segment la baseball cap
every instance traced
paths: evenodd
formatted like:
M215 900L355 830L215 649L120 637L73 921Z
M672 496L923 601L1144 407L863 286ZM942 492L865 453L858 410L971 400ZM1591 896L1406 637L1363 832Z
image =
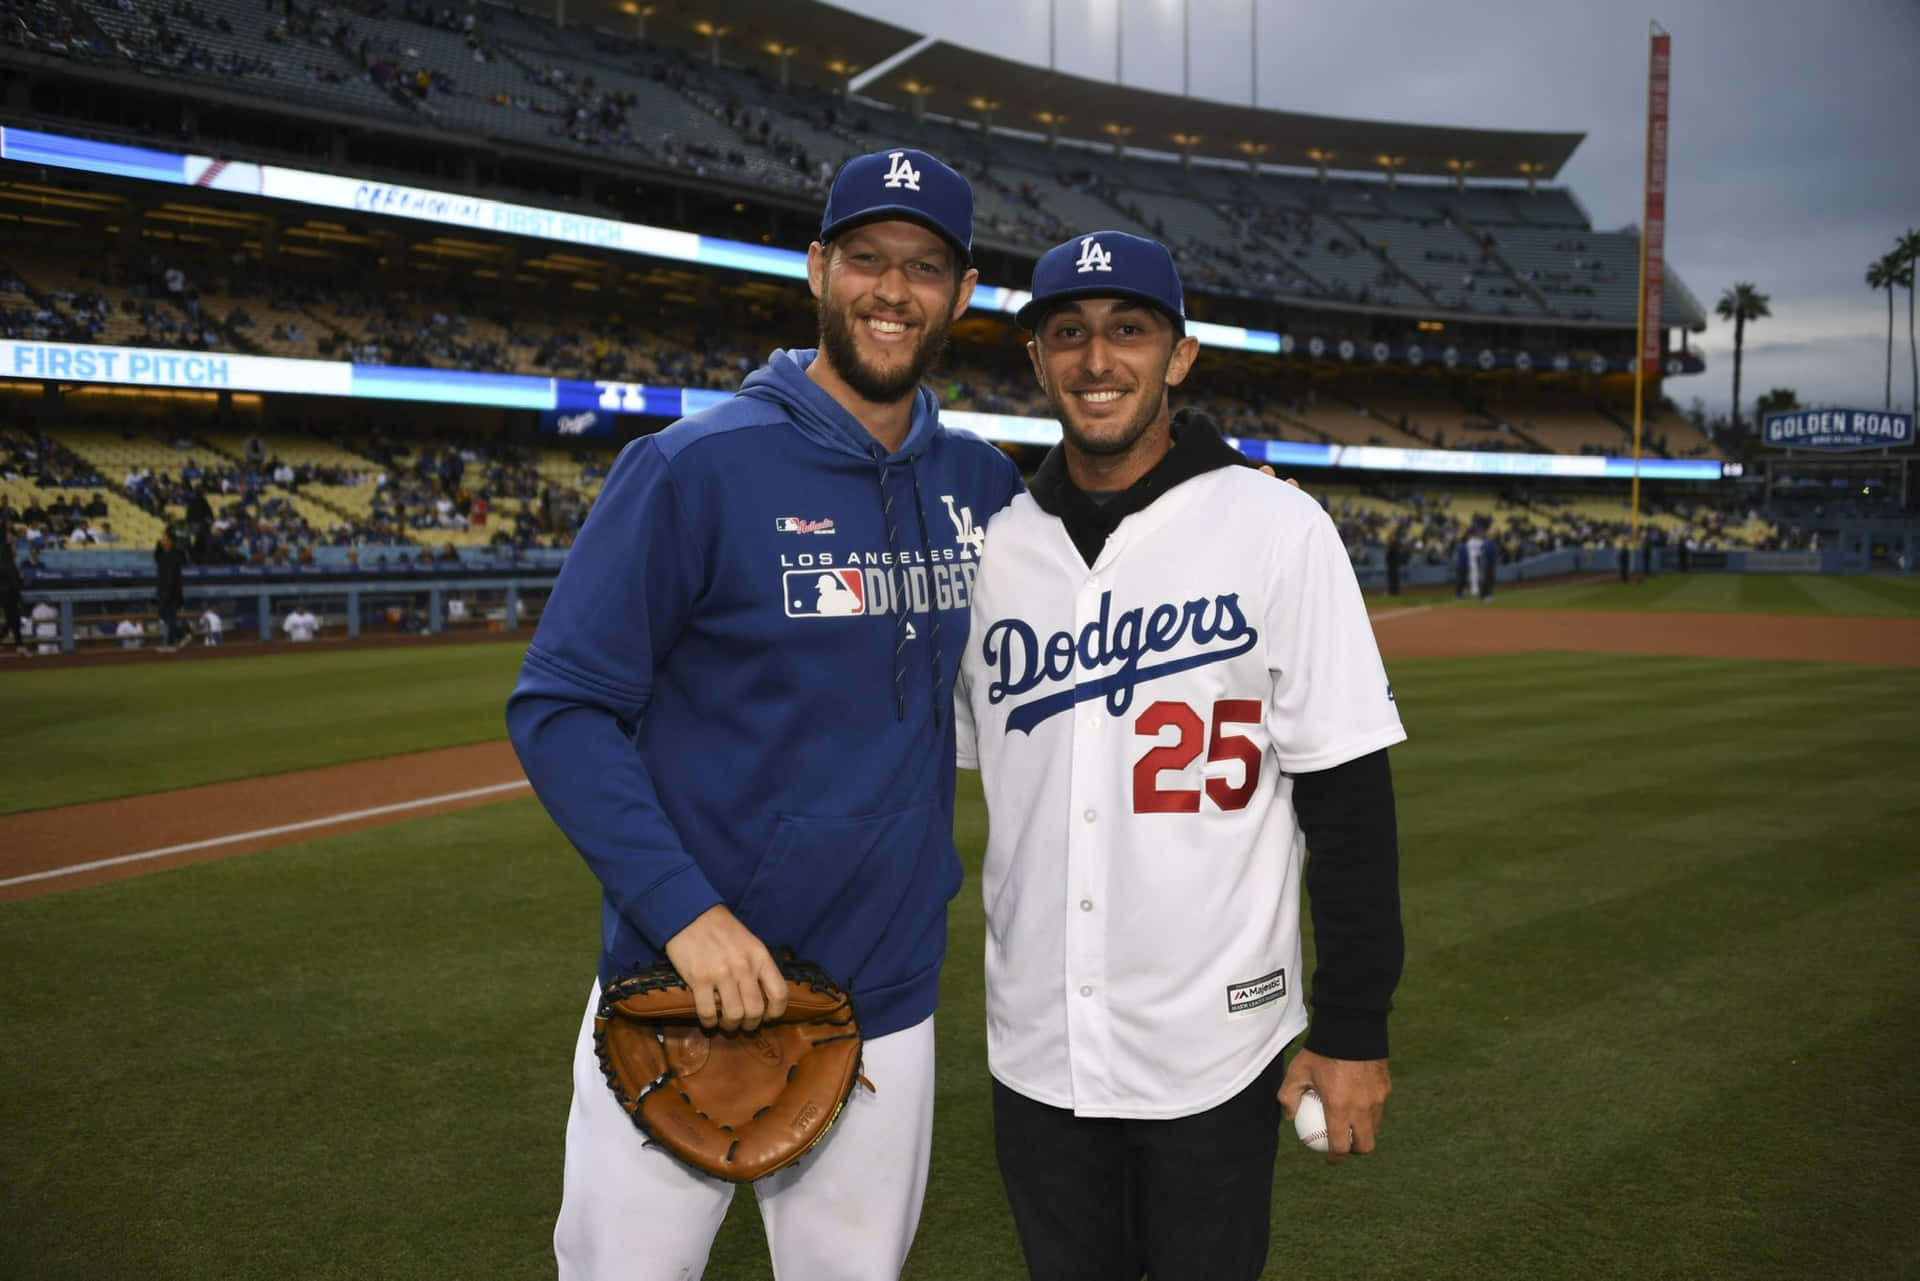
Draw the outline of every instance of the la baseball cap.
M824 244L846 230L861 223L896 218L916 222L936 232L956 248L963 266L970 266L974 201L970 185L962 175L924 151L907 147L858 156L843 165L830 187L818 240Z
M1045 252L1036 264L1031 281L1031 299L1016 312L1016 323L1033 331L1042 317L1057 303L1087 297L1120 297L1148 303L1169 315L1177 332L1184 332L1184 292L1170 251L1156 240L1118 231L1102 231L1075 237Z

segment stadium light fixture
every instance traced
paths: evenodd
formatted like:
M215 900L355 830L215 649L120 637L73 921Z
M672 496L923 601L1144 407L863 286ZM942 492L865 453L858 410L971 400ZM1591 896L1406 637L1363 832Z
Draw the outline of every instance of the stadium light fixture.
M1316 163L1320 182L1324 185L1328 179L1328 168L1330 163L1338 154L1332 150L1315 147L1306 149L1306 154L1309 159Z
M863 70L863 64L852 63L840 58L835 58L823 64L827 70L834 73L839 79L839 91L843 100L849 97L851 92L851 81L854 75Z
M1405 163L1406 157L1402 155L1379 154L1375 157L1375 161L1385 169L1389 188L1394 188L1397 184L1397 169Z
M1456 189L1464 190L1466 174L1476 167L1476 162L1470 159L1450 158L1445 163L1446 167L1453 173Z
M692 30L708 39L709 45L710 64L717 68L720 63L720 43L723 37L730 34L731 28L714 24L706 20L702 20L693 24Z
M791 88L790 64L792 55L798 51L798 46L784 44L777 41L769 41L763 45L763 51L778 59L778 78L780 86L784 91Z
M1538 177L1545 173L1547 169L1547 165L1537 162L1523 161L1517 163L1516 169L1526 177L1527 189L1530 196L1536 195L1536 185Z
M934 84L910 79L900 83L901 87L912 96L911 115L916 123L924 122L927 96L934 90Z

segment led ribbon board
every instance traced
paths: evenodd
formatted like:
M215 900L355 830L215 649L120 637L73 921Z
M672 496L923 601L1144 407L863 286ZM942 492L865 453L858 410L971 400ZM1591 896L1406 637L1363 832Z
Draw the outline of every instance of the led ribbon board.
M223 391L275 392L526 409L540 412L632 414L676 419L727 401L726 391L231 354L0 339L0 379ZM1232 443L1254 459L1280 465L1500 476L1628 477L1634 473L1631 458L1338 446L1229 437ZM945 409L941 421L995 442L1046 447L1060 440L1060 426L1053 420ZM1639 472L1650 478L1708 480L1739 474L1738 465L1696 460L1642 459Z

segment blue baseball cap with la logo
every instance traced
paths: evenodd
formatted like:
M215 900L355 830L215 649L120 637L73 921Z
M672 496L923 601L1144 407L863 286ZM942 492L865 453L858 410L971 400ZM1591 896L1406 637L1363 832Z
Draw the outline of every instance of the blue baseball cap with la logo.
M1016 312L1016 322L1031 331L1055 304L1079 298L1112 297L1132 299L1153 305L1168 315L1177 332L1184 332L1184 291L1171 254L1165 246L1151 239L1120 231L1102 231L1076 237L1047 251L1037 262L1031 280L1031 299Z
M970 186L964 177L926 152L907 147L855 157L842 167L831 185L818 240L824 244L849 228L862 223L896 218L916 222L938 233L958 250L962 267L970 266L974 201Z

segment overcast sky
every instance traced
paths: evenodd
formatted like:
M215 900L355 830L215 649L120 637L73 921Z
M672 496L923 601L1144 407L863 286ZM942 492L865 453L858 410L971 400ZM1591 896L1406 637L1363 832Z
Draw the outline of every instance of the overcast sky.
M1668 260L1708 310L1729 285L1748 280L1771 296L1772 319L1749 327L1742 392L1749 415L1754 397L1773 386L1794 387L1809 404L1882 404L1887 296L1864 286L1864 271L1904 229L1920 227L1920 0L1656 0L1645 10L1604 0L1188 0L1191 93L1276 109L1448 125L1578 131L1588 135L1561 174L1601 230L1639 223L1649 18L1673 35ZM1181 93L1183 0L1054 0L1055 56L1061 71L1114 80L1118 14L1121 80L1141 87ZM1049 0L834 0L845 7L998 55L1047 65ZM1723 413L1731 397L1732 326L1715 318L1695 342L1707 354L1708 373L1670 381L1668 392L1684 406L1696 395ZM1903 409L1911 402L1904 291L1895 291L1894 402ZM1257 3L1257 72L1249 57Z

